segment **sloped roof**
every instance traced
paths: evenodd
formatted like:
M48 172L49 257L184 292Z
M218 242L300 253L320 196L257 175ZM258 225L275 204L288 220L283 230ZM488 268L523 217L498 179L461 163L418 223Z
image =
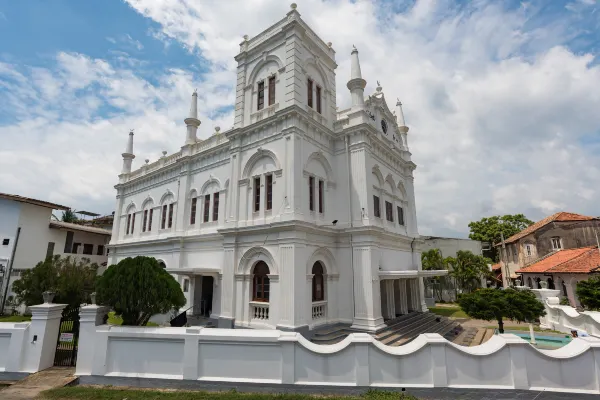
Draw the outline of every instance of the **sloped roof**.
M59 221L50 221L50 228L63 229L75 230L104 235L111 236L112 232L108 230L96 227L82 225L70 223Z
M582 248L563 250L558 251L550 256L517 271L516 272L521 274L524 273L581 273L600 272L600 253L597 247L586 247Z
M511 243L516 241L536 231L546 225L552 222L561 222L578 221L597 220L598 218L583 215L574 213L564 212L558 212L539 221L524 229L518 233L512 236L507 239L505 239L505 243ZM497 246L502 244L500 242Z
M26 197L22 196L9 194L5 193L0 193L0 198L34 205L48 208L58 210L66 210L70 209L69 207L49 202Z
M493 264L492 267L491 265L492 271L497 270L502 268L502 263L498 262L500 263Z

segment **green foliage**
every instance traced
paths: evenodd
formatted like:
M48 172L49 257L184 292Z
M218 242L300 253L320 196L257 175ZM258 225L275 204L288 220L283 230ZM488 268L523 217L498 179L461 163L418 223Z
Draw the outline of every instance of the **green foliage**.
M577 283L576 291L579 301L583 307L589 310L600 310L600 277L594 277L585 281L581 281Z
M456 257L449 257L445 260L449 266L449 275L453 278L458 289L462 292L470 292L481 286L481 280L490 276L488 265L493 262L489 259L480 255L476 255L470 251L459 250L457 253Z
M56 293L53 302L67 304L71 307L76 307L88 301L89 295L94 289L98 265L85 258L79 260L68 257L61 257L57 255L36 264L34 268L25 270L20 279L13 283L13 291L19 304L24 303L28 306L44 303L42 293L46 291L52 291Z
M117 315L122 317L124 325L145 326L152 315L168 312L174 308L180 308L185 305L186 299L177 281L159 265L155 258L139 256L134 258L126 258L115 265L111 265L98 280L96 292L98 303L111 306Z
M66 209L68 210L63 211L61 218L62 223L63 222L72 223L77 223L79 220L76 215L74 211L70 209Z
M483 218L479 221L474 221L469 223L470 232L469 239L488 242L493 246L489 256L498 262L498 250L493 245L501 242L502 233L506 239L533 224L533 221L529 220L522 214L516 214L514 215L495 216Z
M471 318L490 321L494 320L498 321L499 329L500 333L504 333L503 319L508 319L520 322L530 322L546 314L543 304L535 297L534 293L529 290L518 290L510 288L502 290L489 288L485 288L466 294L459 296L458 302L464 312Z
M437 315L446 316L444 317L461 318L465 318L469 317L462 311L460 307L428 307L429 311Z
M424 252L421 254L422 268L424 270L448 270L448 259L443 258L441 251L436 248ZM428 279L427 285L431 287L437 301L442 301L443 293L445 289L450 289L452 285L447 276L439 276L435 277L432 277Z
M563 305L570 306L570 302L568 298L569 297L562 297L559 302L560 305Z

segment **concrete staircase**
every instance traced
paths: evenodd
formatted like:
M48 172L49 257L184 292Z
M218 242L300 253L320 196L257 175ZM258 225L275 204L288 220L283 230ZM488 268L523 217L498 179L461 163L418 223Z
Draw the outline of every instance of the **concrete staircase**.
M462 332L462 327L456 322L447 318L431 313L416 313L416 312L400 316L392 320L386 321L386 327L372 334L374 338L387 345L392 346L398 346L410 342L419 335L423 333L438 333L450 341L455 340L458 335ZM359 332L350 328L349 324L337 324L316 329L311 339L313 343L326 345L340 342L351 333Z

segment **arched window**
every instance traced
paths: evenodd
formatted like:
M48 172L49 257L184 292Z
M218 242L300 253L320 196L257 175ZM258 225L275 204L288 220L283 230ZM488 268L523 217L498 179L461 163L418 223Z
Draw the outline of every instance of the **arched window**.
M568 297L567 288L565 284L565 282L566 281L562 280L562 287L563 295L566 297Z
M542 288L541 283L541 278L538 277L536 280L538 290L539 289L541 289Z
M158 263L161 268L166 269L166 266L164 262L163 261L159 261Z
M323 272L323 265L318 261L313 265L312 270L313 277L312 280L312 301L323 301L325 297L324 279Z
M528 287L533 289L533 285L531 277L528 277Z
M553 290L555 289L555 285L553 279L549 277L547 280L547 288L549 289L553 289Z
M270 282L268 275L269 275L269 269L266 263L261 261L255 265L253 275L253 301L265 302L269 302Z

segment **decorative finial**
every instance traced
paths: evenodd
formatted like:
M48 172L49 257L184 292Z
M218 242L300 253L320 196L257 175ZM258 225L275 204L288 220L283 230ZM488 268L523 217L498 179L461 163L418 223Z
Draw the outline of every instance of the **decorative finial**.
M220 130L220 128L221 127L217 126L215 128L215 134L219 134Z
M195 88L193 94L193 95L197 95L197 88Z
M244 41L247 41L249 37L248 36L247 34L243 36Z
M128 134L133 135L134 134L134 130L132 127L130 130L130 133Z
M397 106L401 106L402 104L400 100L399 99L398 97L397 100Z
M167 151L162 151L162 157L166 157Z
M332 42L328 42L327 44L330 49L332 46Z
M353 43L352 48L353 46L353 51L357 51L357 49L355 45Z
M294 10L297 8L297 4L295 3L291 3L290 7L293 11Z
M148 164L150 160L149 159L145 159L145 164Z
M380 81L377 80L377 86L381 86Z

